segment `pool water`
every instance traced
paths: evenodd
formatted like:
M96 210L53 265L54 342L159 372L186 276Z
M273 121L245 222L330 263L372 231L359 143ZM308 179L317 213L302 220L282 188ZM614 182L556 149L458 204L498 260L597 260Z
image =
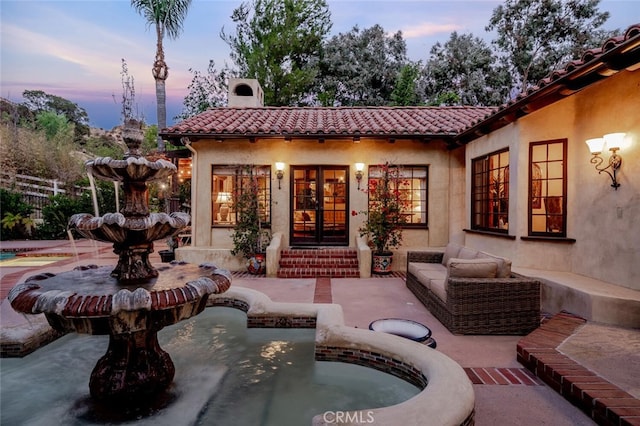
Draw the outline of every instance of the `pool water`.
M314 415L332 412L388 406L407 400L420 391L417 387L386 373L356 365L314 361L314 329L246 329L246 313L230 308L215 307L207 309L198 316L164 329L158 334L161 347L171 355L176 367L175 390L178 395L181 388L198 387L206 408L192 420L181 422L189 416L168 419L161 410L150 418L151 424L180 424L251 426L289 426L310 425ZM107 350L108 336L68 335L22 359L0 359L0 424L94 424L84 418L78 418L67 408L88 397L89 376L96 362ZM217 390L210 395L199 385L205 380L216 381ZM188 410L200 410L203 406L180 400L173 402Z
M12 252L7 252L3 251L1 252L0 253L0 261L1 261L14 258L16 255L16 254Z
M15 254L12 256L4 258L0 258L0 267L37 267L44 266L60 261L69 259L71 256L66 255L62 256L16 256Z

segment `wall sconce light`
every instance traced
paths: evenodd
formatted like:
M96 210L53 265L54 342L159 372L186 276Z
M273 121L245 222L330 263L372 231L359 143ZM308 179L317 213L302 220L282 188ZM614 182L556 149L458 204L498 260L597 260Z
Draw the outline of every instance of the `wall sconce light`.
M356 173L356 177L358 184L358 189L359 191L361 187L360 185L363 177L364 163L355 163Z
M276 176L278 180L278 188L280 191L281 187L281 182L283 178L284 174L285 163L281 162L277 162L275 163L276 169L277 171Z
M586 139L586 143L589 147L590 151L593 156L590 161L590 163L595 165L596 170L600 173L604 172L608 174L612 181L612 187L616 190L620 185L617 180L617 170L620 168L622 161L621 157L616 153L624 143L625 133L610 133L612 134L607 134L602 138ZM612 152L608 164L606 167L600 167L605 160L600 156L605 146Z

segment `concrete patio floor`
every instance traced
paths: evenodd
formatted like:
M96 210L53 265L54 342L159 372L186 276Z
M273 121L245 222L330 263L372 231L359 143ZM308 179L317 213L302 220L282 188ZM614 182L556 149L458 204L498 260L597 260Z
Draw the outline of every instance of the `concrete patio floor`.
M591 425L596 423L557 392L532 375L516 360L516 346L523 336L467 336L453 335L433 317L406 287L402 277L359 279L284 279L257 277L241 274L235 274L232 286L247 287L261 292L277 302L332 302L342 306L346 325L366 329L371 321L381 318L404 318L417 321L430 327L437 342L437 349L459 363L473 379L476 401L475 425ZM640 330L615 328L587 322L562 343L562 353L599 376L632 395L636 399L640 398ZM29 251L30 256L56 256L56 260L44 265L18 264L0 265L1 282L0 329L4 331L9 328L24 326L26 319L12 310L5 297L11 287L29 276L42 272L60 273L76 266L90 264L115 265L117 259L109 244L80 240L73 245L67 241L21 241L0 243L1 250ZM161 263L157 251L165 248L156 243L156 252L152 256L152 263ZM631 418L632 424L640 424L640 417ZM69 256L60 260L57 256Z

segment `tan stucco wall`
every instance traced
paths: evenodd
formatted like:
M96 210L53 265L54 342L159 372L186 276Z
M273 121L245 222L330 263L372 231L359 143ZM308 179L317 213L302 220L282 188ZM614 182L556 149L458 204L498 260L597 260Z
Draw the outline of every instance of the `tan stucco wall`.
M567 271L640 290L640 71L623 71L571 96L522 118L517 122L476 140L467 146L466 159L466 189L470 193L470 160L505 147L510 148L510 187L509 234L517 238L513 240L467 233L465 241L468 245L510 257L516 266L531 268ZM562 139L568 139L567 162L567 237L576 239L576 243L535 241L523 241L518 237L527 235L528 155L529 142ZM621 186L616 191L610 186L611 180L607 175L598 173L589 161L591 156L584 140L615 132L625 132L632 145L620 151L623 163L618 175ZM466 196L466 227L470 226L469 196ZM606 162L610 153L606 152L604 156Z
M459 180L462 168L463 154L457 153L451 158L451 154L442 142L424 142L398 140L394 143L364 138L358 144L349 139L325 141L294 139L290 142L278 139L259 139L252 143L247 140L236 140L219 143L214 141L192 141L192 147L195 151L192 190L192 246L179 249L178 258L192 262L210 261L234 270L244 268L239 260L231 258L229 251L232 247L231 228L211 228L211 166L215 164L267 164L272 166L272 232L282 232L286 246L289 244L290 165L334 165L349 166L349 183L348 212L367 210L367 194L358 190L355 175L355 162L365 162L365 175L360 187L366 188L367 166L388 162L403 165L429 165L429 197L428 201L429 229L405 230L403 244L394 257L394 270L405 270L406 249L422 249L430 247L442 247L449 241L450 225L449 193L452 179ZM353 216L349 213L349 246L354 247L359 227L364 219L363 215ZM287 165L280 190L275 174L275 162L283 162ZM456 174L450 175L451 163L456 164Z

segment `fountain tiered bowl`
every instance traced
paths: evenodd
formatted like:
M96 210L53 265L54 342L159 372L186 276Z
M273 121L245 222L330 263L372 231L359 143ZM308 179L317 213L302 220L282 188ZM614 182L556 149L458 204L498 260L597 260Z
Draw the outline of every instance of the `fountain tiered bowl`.
M153 251L153 241L174 236L191 221L187 213L153 213L149 211L147 182L169 178L176 170L176 166L165 160L150 161L141 155L139 149L142 139L140 124L132 119L126 123L123 135L128 150L123 159L98 158L85 164L89 173L99 179L123 182L124 204L120 213L108 213L100 217L84 214L75 214L70 220L70 227L87 238L113 243L114 251L119 257L116 268L90 265L59 274L46 273L31 277L11 290L8 297L15 311L30 314L43 313L52 327L61 332L74 332L98 335L109 335L109 345L106 353L97 363L91 375L89 386L91 396L98 400L122 403L151 399L170 385L176 371L169 355L159 347L156 333L166 326L199 314L205 307L209 295L226 292L231 283L231 274L212 265L198 266L177 262L155 269L148 258Z

